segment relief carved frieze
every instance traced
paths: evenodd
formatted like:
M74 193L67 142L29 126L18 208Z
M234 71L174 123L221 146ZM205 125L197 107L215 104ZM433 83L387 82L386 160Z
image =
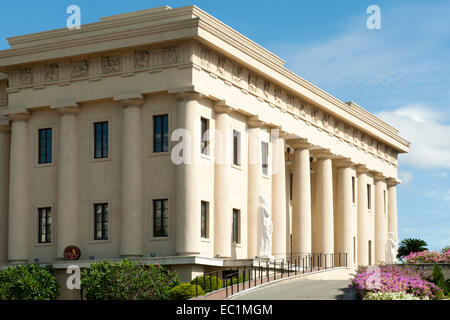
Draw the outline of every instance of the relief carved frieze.
M248 89L253 92L257 92L258 80L256 76L252 74L249 74L248 77Z
M171 47L166 47L162 48L162 60L163 64L176 64L177 62L177 48L174 46L169 46Z
M226 58L222 56L218 56L217 67L217 72L221 75L223 76L225 72Z
M200 53L201 65L206 68L209 68L210 63L211 59L211 50L207 47L206 46L202 46Z
M242 83L244 75L243 70L243 68L239 66L233 66L233 70L232 75L233 81L239 84Z
M282 91L280 87L276 87L274 91L274 99L276 103L280 103L281 101Z
M269 98L270 95L271 85L270 81L266 80L264 82L263 91L266 98Z
M45 80L48 81L55 81L59 80L59 65L57 64L49 64L47 65L46 66L46 71Z
M120 71L120 56L104 56L102 59L102 69L103 73L108 74L118 72Z
M33 81L32 76L32 69L30 68L26 68L24 69L20 69L19 72L19 81L20 85L28 85L32 84Z
M74 78L78 78L87 76L89 71L89 65L87 61L85 60L83 60L83 61L72 64L72 70L71 77Z
M145 68L149 67L149 54L148 50L138 50L136 51L135 52L134 58L135 62L135 68L139 69L141 68Z

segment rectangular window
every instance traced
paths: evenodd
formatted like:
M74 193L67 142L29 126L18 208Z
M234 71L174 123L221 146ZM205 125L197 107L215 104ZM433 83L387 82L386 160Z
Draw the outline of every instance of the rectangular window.
M232 238L233 244L239 244L240 242L240 210L236 209L233 209L233 213Z
M40 129L38 130L39 136L39 157L38 155L39 164L43 164L52 163L52 128L48 128L44 129Z
M290 199L292 202L293 196L293 173L290 173L290 179L289 183L290 187L289 191L290 193Z
M204 118L201 118L201 154L208 155L209 153L209 120Z
M356 193L355 178L356 177L352 176L352 203L356 203Z
M156 200L153 200L153 237L168 237L168 199L160 199Z
M370 211L371 207L371 185L369 184L367 184L367 194L368 208Z
M102 203L100 204L94 204L94 220L95 218L94 225L95 223L94 232L94 240L108 240L109 221L108 212L108 204L106 203Z
M383 190L383 199L384 203L383 201L384 205L383 203L384 209L384 215L386 215L387 211L386 205L387 207L386 194L386 190Z
M353 237L353 262L355 265L356 261L356 237Z
M94 148L94 159L108 158L109 137L108 133L109 129L108 127L109 125L107 121L103 122L94 123L94 135L95 139Z
M38 209L39 221L38 238L38 242L43 244L47 243L51 243L52 218L51 213L51 208L40 208Z
M204 201L202 201L201 204L201 237L207 239L205 238L209 238L209 234L208 230L209 226L209 203Z
M153 150L155 153L166 152L168 151L169 142L168 137L168 115L159 115L153 117L154 130L153 134L154 138L154 143Z
M268 143L264 142L263 141L261 145L262 155L262 171L263 175L268 175Z
M368 242L368 264L369 266L372 265L372 244L370 239Z
M241 163L240 158L240 143L241 145L240 138L240 132L235 130L233 132L233 164L239 166L240 166Z

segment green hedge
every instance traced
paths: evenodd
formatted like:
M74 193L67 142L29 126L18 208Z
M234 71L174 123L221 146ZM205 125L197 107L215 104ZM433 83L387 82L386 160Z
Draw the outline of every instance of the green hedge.
M170 299L173 300L187 300L196 297L196 291L198 294L198 296L204 295L205 293L201 286L189 283L183 283L171 289L170 294Z
M124 260L119 263L113 263L106 261L91 264L89 268L84 269L82 273L81 282L85 295L88 300L167 300L171 289L180 283L176 274L158 265L145 265L125 260Z
M29 265L21 265L13 267L10 267L0 271L0 300L54 300L58 297L59 291L59 286L57 283L55 275L55 269L51 266L40 267L39 265L35 264Z
M209 276L199 276L198 279L198 285L206 292L210 292L222 288L222 281L216 277L215 276L211 276L207 275ZM197 280L194 278L190 283L194 285L197 283Z

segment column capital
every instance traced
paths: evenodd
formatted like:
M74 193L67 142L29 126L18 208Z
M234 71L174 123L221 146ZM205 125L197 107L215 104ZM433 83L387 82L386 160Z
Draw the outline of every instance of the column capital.
M127 107L139 107L143 105L145 101L145 100L142 94L140 93L134 92L136 93L129 93L117 95L113 97L113 101L117 102L122 106L126 108Z
M59 103L55 104L50 107L50 109L55 110L60 114L78 114L80 110L80 107L78 103L74 101L67 101L69 102Z
M377 171L373 171L373 176L375 181L385 181L386 179L386 178L382 173Z
M337 168L347 168L355 166L355 163L352 162L350 158L338 158L334 160L333 163Z
M357 172L360 173L366 173L370 171L364 164L358 164L356 167Z
M3 115L7 117L9 120L14 121L18 120L19 121L26 121L31 117L31 113L25 108L14 108L12 109L7 109L2 111Z
M261 128L265 126L265 122L263 121L256 115L257 116L250 116L247 121L250 128Z
M290 139L285 142L295 150L308 149L313 145L307 142L308 140L303 138L299 138L297 139Z
M168 93L174 96L177 100L182 101L198 100L202 98L203 97L207 96L206 91L202 89L197 86L184 86L186 87L181 87L169 89Z
M214 111L219 114L224 113L228 114L234 110L231 106L228 105L226 100L219 100L214 103Z
M395 178L388 178L387 181L388 186L396 186L402 182L399 179Z
M4 119L6 120L0 120L0 133L5 132L11 132L11 126L8 119Z
M330 149L322 148L318 149L312 149L311 152L312 155L319 160L327 159L331 159L335 158L335 155L330 152Z

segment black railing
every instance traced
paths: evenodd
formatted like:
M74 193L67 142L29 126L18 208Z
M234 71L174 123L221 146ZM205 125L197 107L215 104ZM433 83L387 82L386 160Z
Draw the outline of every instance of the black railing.
M348 253L333 253L329 254L317 253L312 253L294 256L290 254L289 259L273 260L266 260L262 259L250 266L236 267L236 269L224 270L205 273L201 276L197 276L194 282L196 285L196 297L198 297L198 287L199 285L208 293L219 290L224 289L227 297L243 290L265 283L310 272L329 269L337 267L347 267ZM221 281L219 275L222 274Z

